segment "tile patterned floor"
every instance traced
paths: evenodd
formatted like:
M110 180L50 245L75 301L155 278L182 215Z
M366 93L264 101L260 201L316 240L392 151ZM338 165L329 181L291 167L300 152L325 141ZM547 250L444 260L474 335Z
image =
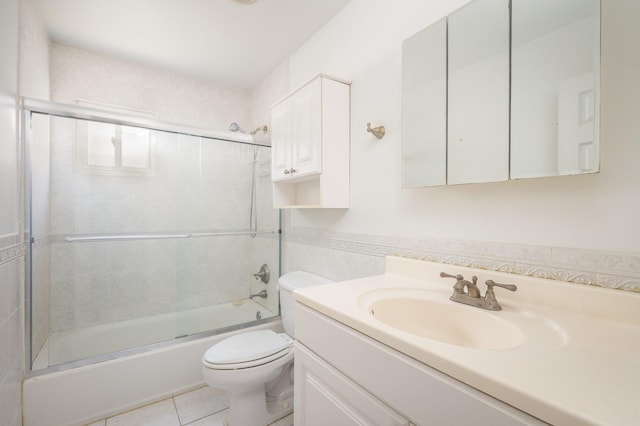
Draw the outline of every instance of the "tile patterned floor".
M190 392L172 397L134 410L129 411L92 423L86 426L215 426L225 426L229 403L228 393L206 386ZM271 426L293 426L293 415L290 415L270 425Z

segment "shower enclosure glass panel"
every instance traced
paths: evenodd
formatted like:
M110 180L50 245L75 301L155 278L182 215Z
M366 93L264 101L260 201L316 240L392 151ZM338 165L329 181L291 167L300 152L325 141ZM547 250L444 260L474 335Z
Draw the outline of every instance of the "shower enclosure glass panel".
M31 118L30 173L26 180L31 182L31 358L34 370L207 332L211 333L229 330L277 316L279 312L276 282L279 275L279 212L272 208L270 185L270 147L147 129L32 113ZM273 278L267 285L254 276L263 264L268 264ZM249 297L267 289L267 297Z

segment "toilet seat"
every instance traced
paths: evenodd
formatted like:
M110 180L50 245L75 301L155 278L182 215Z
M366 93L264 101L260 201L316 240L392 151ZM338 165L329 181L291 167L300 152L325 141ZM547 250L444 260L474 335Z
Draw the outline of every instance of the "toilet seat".
M203 363L208 368L226 370L249 368L265 364L285 356L292 351L293 339L284 333L278 334L270 330L260 330L241 333L223 340L211 347L203 356Z

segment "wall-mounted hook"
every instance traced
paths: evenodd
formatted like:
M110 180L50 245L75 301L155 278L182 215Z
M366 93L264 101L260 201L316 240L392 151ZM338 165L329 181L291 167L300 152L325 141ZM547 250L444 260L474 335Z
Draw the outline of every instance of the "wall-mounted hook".
M367 124L367 132L369 132L373 134L377 139L382 139L385 135L386 132L384 126L379 126L371 128L371 124L369 121Z

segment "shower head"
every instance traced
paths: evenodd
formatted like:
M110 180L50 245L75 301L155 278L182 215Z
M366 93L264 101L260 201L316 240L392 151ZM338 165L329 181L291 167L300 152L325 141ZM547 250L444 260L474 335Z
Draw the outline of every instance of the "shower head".
M233 132L237 132L246 133L236 122L234 122L229 126L229 130Z

